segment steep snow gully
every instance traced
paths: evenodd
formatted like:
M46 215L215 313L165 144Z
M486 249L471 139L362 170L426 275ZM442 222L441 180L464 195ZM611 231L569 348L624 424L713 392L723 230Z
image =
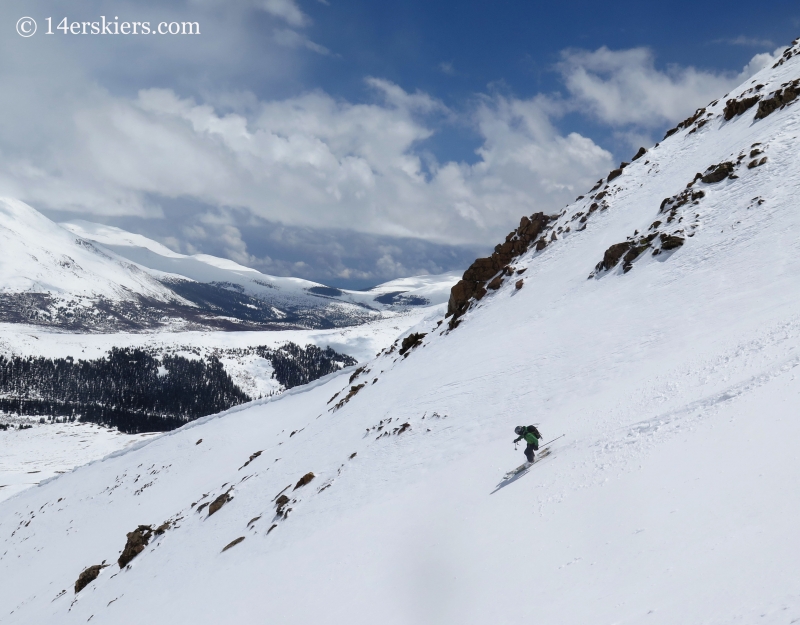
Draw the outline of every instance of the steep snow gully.
M799 454L800 336L800 150L800 106L792 95L800 72L797 41L782 61L690 118L662 142L619 170L560 214L543 217L534 236L524 222L492 260L494 272L473 273L454 291L453 314L438 325L428 321L374 360L273 400L256 402L197 422L18 494L0 505L0 620L4 623L387 623L708 623L791 623L800 620ZM511 444L514 425L536 423L546 439L564 433L547 459L513 483L501 484L502 474L523 460Z

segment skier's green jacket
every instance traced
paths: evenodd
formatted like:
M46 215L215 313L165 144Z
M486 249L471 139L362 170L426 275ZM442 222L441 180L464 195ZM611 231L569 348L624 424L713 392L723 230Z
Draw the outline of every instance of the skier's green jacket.
M516 443L523 439L529 444L533 445L534 449L538 449L538 444L541 437L540 433L534 425L530 425L525 427L523 432L514 442Z

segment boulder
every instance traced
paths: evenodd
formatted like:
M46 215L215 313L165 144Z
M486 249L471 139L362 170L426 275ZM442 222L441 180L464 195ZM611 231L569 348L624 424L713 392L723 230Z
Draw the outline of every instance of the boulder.
M619 261L626 252L630 249L632 245L630 241L614 244L605 251L603 259L597 266L597 270L608 270L616 266Z
M75 594L79 593L84 588L95 579L97 578L101 570L109 565L100 564L102 565L94 565L87 568L80 574L74 586L74 590Z
M209 506L208 513L209 517L214 514L218 511L227 503L232 500L232 497L226 492L217 497Z
M684 244L685 240L680 236L661 233L661 249L667 251L678 248Z
M735 167L732 162L724 162L713 166L708 169L701 179L705 183L716 183L721 181L730 176L733 172Z
M760 97L756 95L751 97L739 100L733 99L729 99L726 104L723 114L725 120L728 121L734 117L742 114L748 110L759 101Z
M310 472L301 477L298 481L295 486L293 490L296 490L310 483L315 477L314 472Z
M138 554L142 552L149 543L152 534L152 530L150 526L140 525L137 529L127 534L127 541L124 549L117 561L121 570L134 559Z

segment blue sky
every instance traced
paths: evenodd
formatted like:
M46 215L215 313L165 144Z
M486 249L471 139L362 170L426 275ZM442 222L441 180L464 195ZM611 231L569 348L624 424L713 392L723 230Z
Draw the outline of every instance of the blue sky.
M381 3L358 0L176 0L171 2L91 0L83 2L9 0L0 7L0 78L6 86L0 97L0 193L23 199L56 220L81 219L112 224L156 238L179 251L217 254L273 274L302 276L338 286L362 287L403 275L460 269L488 250L527 213L557 210L623 159L662 138L664 130L765 66L774 52L800 34L800 9L788 2L756 3L421 2ZM45 18L91 21L103 15L133 21L199 21L200 37L149 37L44 35ZM39 22L39 33L24 40L13 30L18 18L27 15Z

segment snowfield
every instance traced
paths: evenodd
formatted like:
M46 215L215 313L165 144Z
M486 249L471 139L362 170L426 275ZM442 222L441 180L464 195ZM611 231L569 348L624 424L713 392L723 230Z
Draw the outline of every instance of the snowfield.
M411 330L427 334L395 345L357 370L342 371L274 398L256 401L145 441L14 496L0 504L0 619L4 623L165 623L485 624L497 623L788 624L800 620L800 534L796 529L800 508L797 402L800 398L800 211L799 99L756 120L757 103L725 120L726 99L767 98L800 76L800 57L791 56L725 97L557 217L543 249L531 248L513 261L518 272L473 304L454 330L427 318ZM560 435L551 455L514 480L501 477L524 459L512 444L514 425L536 423L547 441ZM613 258L612 245L634 241L655 230L662 234L634 258ZM97 577L76 595L73 584L88 566L106 564ZM140 552L122 568L116 563L128 540ZM731 161L720 180L708 168ZM698 195L677 206L688 184Z
M92 461L100 459L131 444L144 440L153 434L130 435L89 423L55 423L39 424L37 419L10 419L6 416L1 420L16 425L23 423L32 425L31 429L0 431L0 501L39 483Z

